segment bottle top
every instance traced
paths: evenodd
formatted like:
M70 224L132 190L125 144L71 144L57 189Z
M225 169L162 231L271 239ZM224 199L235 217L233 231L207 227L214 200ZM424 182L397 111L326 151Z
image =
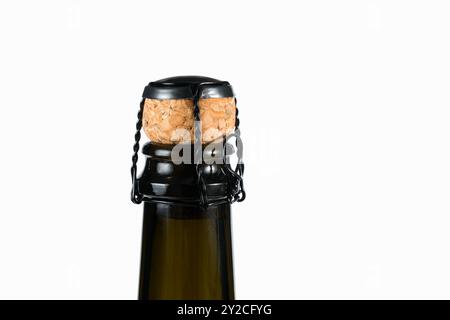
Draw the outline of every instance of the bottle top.
M144 198L148 201L156 201L156 197L165 195L164 201L178 201L186 196L191 195L186 200L197 202L203 207L223 201L229 203L242 201L246 198L242 178L244 171L244 165L242 161L242 143L240 139L238 112L234 95L231 85L227 82L207 77L193 76L182 76L158 80L147 85L144 90L136 127L134 150L131 172L133 185L131 198L134 203L140 203ZM151 143L144 146L144 153L154 159L147 164L152 165L157 164L163 155L167 156L169 150L174 150L180 146L198 146L198 142L202 142L203 147L206 151L211 146L226 145L229 138L235 137L237 164L235 170L227 162L220 165L214 162L210 163L197 157L199 148L195 148L194 163L181 166L168 165L168 159L163 160L165 166L158 165L150 170L146 167L141 177L137 179L137 166L141 128L143 128ZM171 183L163 186L157 187L166 177ZM181 183L176 183L172 174L182 177ZM189 194L190 189L195 189L198 194ZM163 167L167 169L167 177L161 171ZM225 151L220 159L229 157ZM166 193L167 190L171 191L178 190L174 193ZM186 188L185 181L191 181ZM225 138L224 142L219 138Z

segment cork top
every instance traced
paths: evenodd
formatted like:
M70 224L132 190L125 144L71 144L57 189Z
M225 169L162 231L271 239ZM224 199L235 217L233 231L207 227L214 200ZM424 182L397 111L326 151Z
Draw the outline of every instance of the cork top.
M197 104L201 128L201 143L208 143L232 133L235 127L236 109L234 95L231 85L227 82L208 77L194 76L179 76L159 80L148 84L143 93L145 101L143 113L143 128L148 138L154 142L164 144L171 144L194 142L194 108Z

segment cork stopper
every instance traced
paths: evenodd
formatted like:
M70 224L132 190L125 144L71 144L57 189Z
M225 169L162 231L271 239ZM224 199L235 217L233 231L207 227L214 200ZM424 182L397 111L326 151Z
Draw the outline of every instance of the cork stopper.
M152 142L164 144L172 144L194 142L194 103L192 99L154 99L146 98L145 101L143 115L143 125L144 131L147 136ZM235 116L236 110L235 99L231 97L213 98L199 99L198 105L199 107L202 132L202 144L211 142L233 132L235 127Z

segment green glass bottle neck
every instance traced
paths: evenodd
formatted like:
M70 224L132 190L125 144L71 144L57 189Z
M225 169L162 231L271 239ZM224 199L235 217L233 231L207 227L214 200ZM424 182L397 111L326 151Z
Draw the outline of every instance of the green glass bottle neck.
M211 207L204 211L200 208L179 206L171 204L145 203L144 208L144 216L140 283L139 298L144 300L151 299L234 299L230 214L230 206L226 204Z

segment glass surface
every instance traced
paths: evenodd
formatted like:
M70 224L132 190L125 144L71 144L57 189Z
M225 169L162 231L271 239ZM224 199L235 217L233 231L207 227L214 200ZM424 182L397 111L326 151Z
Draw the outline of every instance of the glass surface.
M169 204L145 203L144 210L142 253L139 298L146 299L234 299L234 293L230 217L230 206L226 204L209 208L204 213L200 208Z

